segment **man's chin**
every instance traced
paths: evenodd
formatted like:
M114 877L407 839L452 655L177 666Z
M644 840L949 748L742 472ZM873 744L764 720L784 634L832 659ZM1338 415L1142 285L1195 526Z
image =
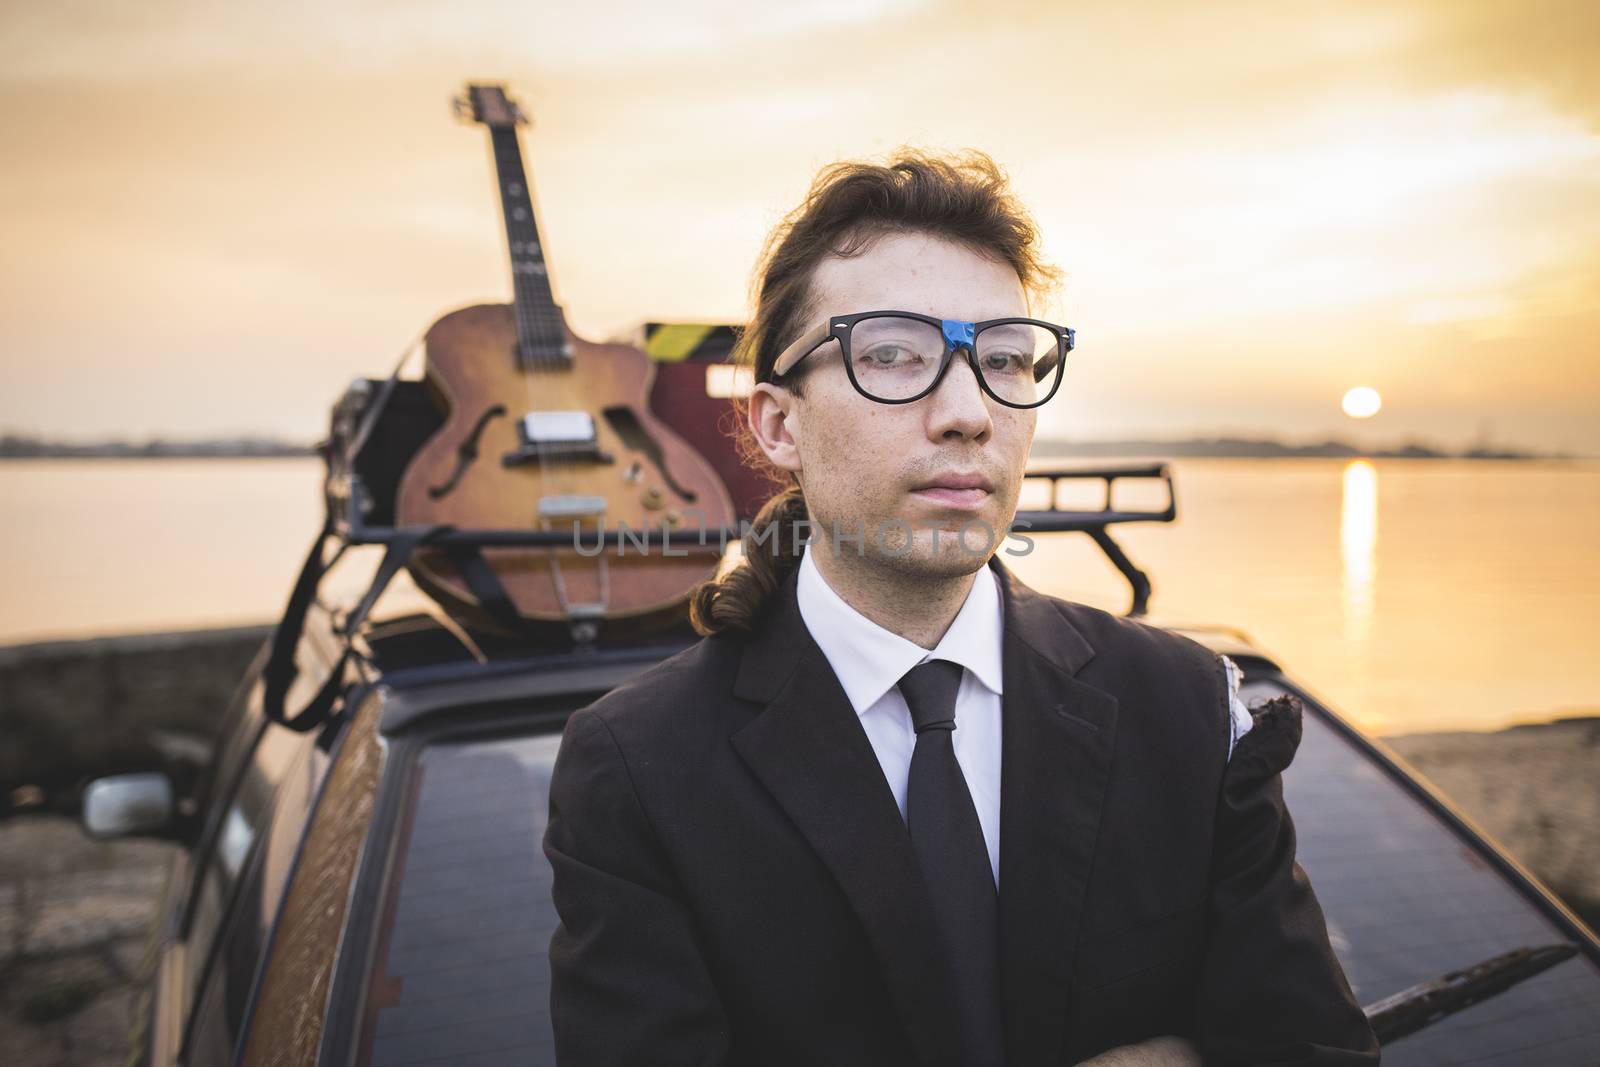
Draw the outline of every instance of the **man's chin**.
M914 552L904 556L883 558L884 566L899 573L929 580L953 579L968 576L982 569L988 562L989 556L972 552L951 553L943 552L937 555Z
M991 522L974 516L961 521L953 521L936 526L928 524L914 530L909 540L903 538L877 553L887 567L906 573L913 573L931 578L958 577L971 574L985 566L1000 544Z
M838 524L836 537L829 534L834 528L824 521L818 522L811 535L813 548L846 557L871 558L876 564L890 570L932 578L967 576L985 565L1002 544L1010 523L1001 525L993 515L950 508L934 516L918 508L918 514L876 520L861 520Z

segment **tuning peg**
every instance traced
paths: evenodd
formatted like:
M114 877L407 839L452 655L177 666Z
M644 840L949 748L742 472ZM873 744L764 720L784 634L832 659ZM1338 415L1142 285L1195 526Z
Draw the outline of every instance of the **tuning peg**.
M458 120L470 120L472 116L472 106L470 100L464 95L458 95L451 98L452 111Z

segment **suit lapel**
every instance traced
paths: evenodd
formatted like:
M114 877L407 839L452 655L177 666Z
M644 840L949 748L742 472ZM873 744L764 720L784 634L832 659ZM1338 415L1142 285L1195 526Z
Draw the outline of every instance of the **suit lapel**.
M1061 1048L1074 950L1098 831L1117 724L1118 701L1113 696L1074 677L1096 652L1052 601L1024 585L995 557L991 564L1001 580L1004 614L999 932L1002 1003L1010 1064L1053 1063Z
M746 645L734 694L766 705L763 711L731 737L739 756L776 799L833 874L862 923L899 1016L923 1064L953 1064L959 1047L955 992L938 955L932 907L905 824L865 732L829 664L799 616L793 572L774 604L774 616Z
M1000 580L1004 609L999 933L1001 993L1010 1065L1053 1062L1061 1047L1073 957L1113 751L1118 709L1117 698L1074 677L1096 652L1055 603L1024 585L995 557L990 563ZM793 571L775 597L772 617L745 645L734 695L765 707L730 738L739 756L776 799L833 874L863 924L902 1022L924 1064L949 1064L959 1046L955 992L937 952L933 909L904 823L875 753L836 676L799 615Z

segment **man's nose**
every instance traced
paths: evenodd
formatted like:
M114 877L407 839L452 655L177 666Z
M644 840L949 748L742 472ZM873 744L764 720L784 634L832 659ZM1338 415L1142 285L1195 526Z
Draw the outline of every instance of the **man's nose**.
M944 379L926 400L930 403L929 422L929 437L939 440L952 431L965 437L980 438L993 429L988 400L967 357L965 348L957 348Z

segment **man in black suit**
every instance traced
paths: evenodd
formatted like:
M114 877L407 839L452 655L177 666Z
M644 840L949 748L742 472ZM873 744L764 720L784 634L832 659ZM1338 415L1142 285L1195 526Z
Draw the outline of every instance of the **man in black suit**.
M692 616L707 638L570 717L552 779L546 846L561 923L551 941L552 1015L560 1065L948 1065L1378 1063L1378 1046L1331 950L1319 904L1298 863L1279 776L1299 741L1299 706L1287 697L1249 715L1238 705L1231 664L1186 637L1030 590L1004 566L998 549L1014 515L1037 410L1057 389L1073 333L1028 315L1054 274L1039 261L1034 228L986 157L946 160L907 153L887 167L843 163L827 169L768 246L756 310L739 349L756 382L745 409L750 450L789 483L758 515L741 563L695 593Z

